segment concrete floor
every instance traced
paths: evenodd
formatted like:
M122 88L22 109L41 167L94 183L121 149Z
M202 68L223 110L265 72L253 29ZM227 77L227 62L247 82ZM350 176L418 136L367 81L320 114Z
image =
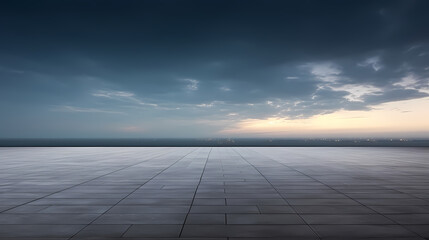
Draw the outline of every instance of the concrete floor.
M0 239L162 239L295 239L429 239L429 149L419 148L195 148L160 148L0 148Z

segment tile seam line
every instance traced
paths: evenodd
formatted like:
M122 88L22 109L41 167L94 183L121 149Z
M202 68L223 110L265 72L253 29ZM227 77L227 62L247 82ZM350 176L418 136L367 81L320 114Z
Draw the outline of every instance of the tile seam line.
M165 171L180 161L200 148L196 148L194 149L183 156L181 157L169 166L158 173L148 180L146 181L131 192L124 197L119 201L97 217L89 223L87 224L81 229L70 237L68 238L69 240L71 239L81 232L97 220L102 216L106 214L106 213L114 207L116 206L123 200L135 192L141 187L164 172ZM129 226L126 231L122 233L121 237L121 239L131 227L132 226ZM166 152L165 154L161 154L160 156L167 154ZM153 159L155 158L151 158L150 160ZM133 225L135 224L130 224Z
M101 175L97 177L80 183L54 192L46 195L42 197L38 198L35 199L30 201L4 210L0 212L0 214L4 213L5 212L16 208L33 202L53 195L57 193L59 193L63 191L68 190L77 186L79 186L92 181L108 175L125 169L131 167L138 165L142 163L167 154L170 152L166 152L168 153L163 153L152 157L143 161L121 168L105 174Z
M400 226L409 232L414 234L419 237L423 238L425 238L416 232L411 230L405 225L399 224L398 222L382 213L362 203L358 200L352 198L339 190L335 189L321 181L296 169L285 164L270 157L264 155L265 157L282 165L290 169L299 173L312 179L337 192L345 196L349 199L358 203L368 209L373 211L378 214L388 219L397 225ZM257 154L262 155L261 153L254 150L250 150Z
M286 201L292 209L298 216L310 229L317 238L318 239L322 239L312 226L309 224L308 223L296 210L281 194L277 189L257 168L246 159L234 148L231 149L237 154L245 161L257 171L271 186L284 201Z
M130 224L126 229L121 235L119 238L123 238L126 232L128 232L131 227L135 225L136 224ZM85 227L86 229L86 226L79 231L79 232L83 230ZM76 234L78 234L77 232Z
M194 193L190 206L186 215L181 229L179 234L179 238L181 238L184 228L186 224L186 221L189 215L195 199L195 197L197 193L199 187L202 181L203 176L208 162L209 160L210 155L212 151L213 147L211 147L206 159L199 181Z

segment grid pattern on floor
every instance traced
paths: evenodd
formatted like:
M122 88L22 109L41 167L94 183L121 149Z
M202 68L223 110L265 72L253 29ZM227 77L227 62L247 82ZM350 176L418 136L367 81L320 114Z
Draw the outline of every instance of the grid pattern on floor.
M54 239L58 240L97 239L280 239L429 239L429 149L421 148L238 148L158 147L154 148L0 148L0 239Z

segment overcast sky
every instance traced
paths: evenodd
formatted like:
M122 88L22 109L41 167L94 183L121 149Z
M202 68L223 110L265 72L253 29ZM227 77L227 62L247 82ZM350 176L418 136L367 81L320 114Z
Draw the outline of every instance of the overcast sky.
M409 137L417 132L429 133L429 125L419 121L427 116L429 89L429 1L304 1L226 0L188 1L184 0L122 1L28 1L0 1L0 138L45 137L206 137L268 136L295 137L321 136L332 130L339 130L334 126L322 127L317 119L329 116L347 115L341 123L341 136L360 136L357 132L364 131L367 136L381 136L409 130ZM375 122L395 111L403 121L380 132L350 121L355 113L368 122ZM279 125L266 131L265 126L275 120ZM377 118L374 111L382 111Z

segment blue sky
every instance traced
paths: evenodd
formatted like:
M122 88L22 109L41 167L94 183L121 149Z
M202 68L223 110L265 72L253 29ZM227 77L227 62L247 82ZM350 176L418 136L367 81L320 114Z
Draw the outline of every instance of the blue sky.
M280 137L345 136L427 136L429 126L420 120L427 116L429 89L429 22L427 1L179 1L18 1L0 2L0 138L42 137L203 137L276 136ZM382 122L384 115L402 120L385 128L380 124L381 131L368 127L371 122ZM327 117L344 120L336 124L341 127L323 125L319 120ZM351 121L357 117L367 119L366 123ZM266 128L274 121L278 126Z

